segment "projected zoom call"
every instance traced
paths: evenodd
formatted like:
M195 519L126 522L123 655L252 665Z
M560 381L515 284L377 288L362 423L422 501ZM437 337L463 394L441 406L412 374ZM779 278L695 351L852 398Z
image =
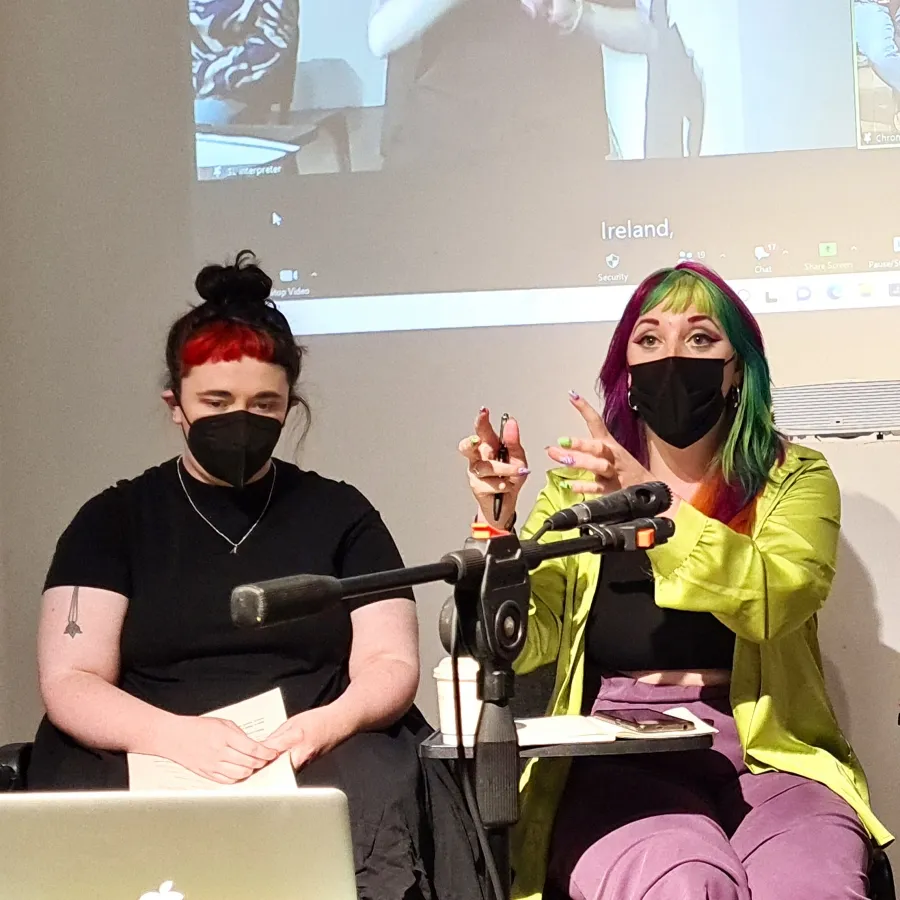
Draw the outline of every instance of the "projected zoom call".
M604 4L564 0L238 0L192 0L189 4L199 179L376 171L388 166L453 164L489 153L515 154L518 146L550 136L556 145L565 134L604 161L750 153L845 146L849 116L857 112L860 147L900 144L900 0L853 0L858 74L858 102L836 117L832 97L821 96L818 127L808 125L816 110L798 110L797 119L760 131L748 127L761 111L751 85L779 75L772 59L777 34L760 27L743 31L741 22L758 4L727 0L605 0ZM822 56L840 40L817 46L812 27L809 46L792 48L814 66L839 65L849 70L849 59ZM780 15L794 16L787 1Z
M271 267L297 276L306 294L353 295L634 283L651 267L693 255L719 267L727 277L756 277L864 269L870 261L892 265L900 246L900 224L884 211L862 216L869 233L857 233L844 208L830 222L812 207L826 199L822 178L837 190L870 178L900 144L900 0L339 0L188 0L198 178L210 186L202 192L200 226L228 245L252 239ZM440 253L483 275L449 276L450 262L437 280L401 278L402 260L386 261L383 246L364 286L339 276L330 245L340 239L342 257L364 270L368 240L424 249L419 231L427 219ZM556 235L569 226L576 235L568 258L591 256L582 268L553 274L551 255L561 268L566 254L551 253L539 272L540 241L509 237L503 217L479 206L488 191L512 221L531 211ZM843 151L843 155L813 183L814 151ZM330 243L310 232L311 196ZM728 227L722 227L722 203L734 188ZM449 208L464 199L472 208L471 221ZM866 203L874 191L852 189ZM257 230L264 220L273 232L267 237ZM353 229L338 228L351 215ZM776 206L789 203L797 217Z

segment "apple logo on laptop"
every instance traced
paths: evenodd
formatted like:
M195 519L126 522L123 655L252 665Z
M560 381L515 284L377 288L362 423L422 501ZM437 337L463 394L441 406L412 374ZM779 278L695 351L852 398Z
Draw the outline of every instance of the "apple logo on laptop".
M158 890L149 892L142 895L138 900L185 900L184 895L174 889L174 883L171 881L165 881L160 886Z

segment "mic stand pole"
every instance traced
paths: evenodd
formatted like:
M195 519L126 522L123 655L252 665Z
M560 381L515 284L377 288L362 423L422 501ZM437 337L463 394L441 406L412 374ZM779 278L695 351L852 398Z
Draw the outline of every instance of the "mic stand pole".
M498 870L500 895L494 900L509 900L511 893L510 830L519 820L519 747L515 721L509 702L514 695L513 664L525 646L531 590L529 572L544 560L587 552L637 550L649 535L654 543L664 543L674 530L670 519L643 519L613 527L589 525L583 528L579 538L545 544L521 543L515 533L495 535L486 540L469 540L463 549L443 557L456 563L458 574L452 599L462 645L478 663L477 690L482 706L474 741L473 758L475 802Z
M445 555L439 563L341 579L310 575L301 588L297 585L305 576L284 578L236 588L232 595L232 620L246 628L264 624L267 602L296 597L335 596L347 599L389 594L391 590L440 581L452 583L461 645L479 662L478 695L483 703L473 747L476 804L499 872L496 900L508 900L510 894L509 830L519 819L519 749L515 722L509 702L514 692L513 664L525 646L530 595L529 572L547 560L588 552L628 551L665 542L675 529L670 519L646 518L615 525L585 525L579 538L542 544L531 541L521 542L516 534L489 531L487 540L468 540L462 549Z
M453 595L462 646L478 661L477 692L482 704L473 750L474 790L478 812L485 828L500 881L495 887L503 893L495 900L508 900L511 890L509 832L519 819L519 749L515 722L509 702L514 693L513 663L524 645L530 593L529 567L517 536L509 534L482 541L470 541L466 549L450 556L458 559L462 576L456 583ZM471 565L473 551L483 556L483 565Z

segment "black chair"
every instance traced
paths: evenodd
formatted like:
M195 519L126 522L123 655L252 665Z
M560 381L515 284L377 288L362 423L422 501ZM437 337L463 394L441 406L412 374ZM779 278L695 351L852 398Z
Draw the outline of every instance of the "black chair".
M15 743L0 747L0 792L27 790L27 770L30 759L32 745L28 743ZM870 886L869 891L869 900L896 900L896 896L891 865L886 853L880 849L874 851L869 873ZM548 674L543 672L541 678L531 683L536 687L530 695L531 701L547 687ZM552 679L550 685L552 689Z
M896 900L896 895L892 869L889 859L885 852L880 849L875 849L869 871L869 894L870 900Z
M26 775L31 753L31 743L15 743L0 747L0 792L26 790Z

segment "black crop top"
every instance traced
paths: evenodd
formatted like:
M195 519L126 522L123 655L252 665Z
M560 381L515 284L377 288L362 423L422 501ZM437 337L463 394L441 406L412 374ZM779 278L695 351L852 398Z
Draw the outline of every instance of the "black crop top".
M600 577L587 624L585 643L586 674L585 702L591 702L599 685L598 673L602 671L639 671L732 669L735 635L711 614L667 609L657 606L654 599L654 583L650 561L645 552L606 553L601 566Z

